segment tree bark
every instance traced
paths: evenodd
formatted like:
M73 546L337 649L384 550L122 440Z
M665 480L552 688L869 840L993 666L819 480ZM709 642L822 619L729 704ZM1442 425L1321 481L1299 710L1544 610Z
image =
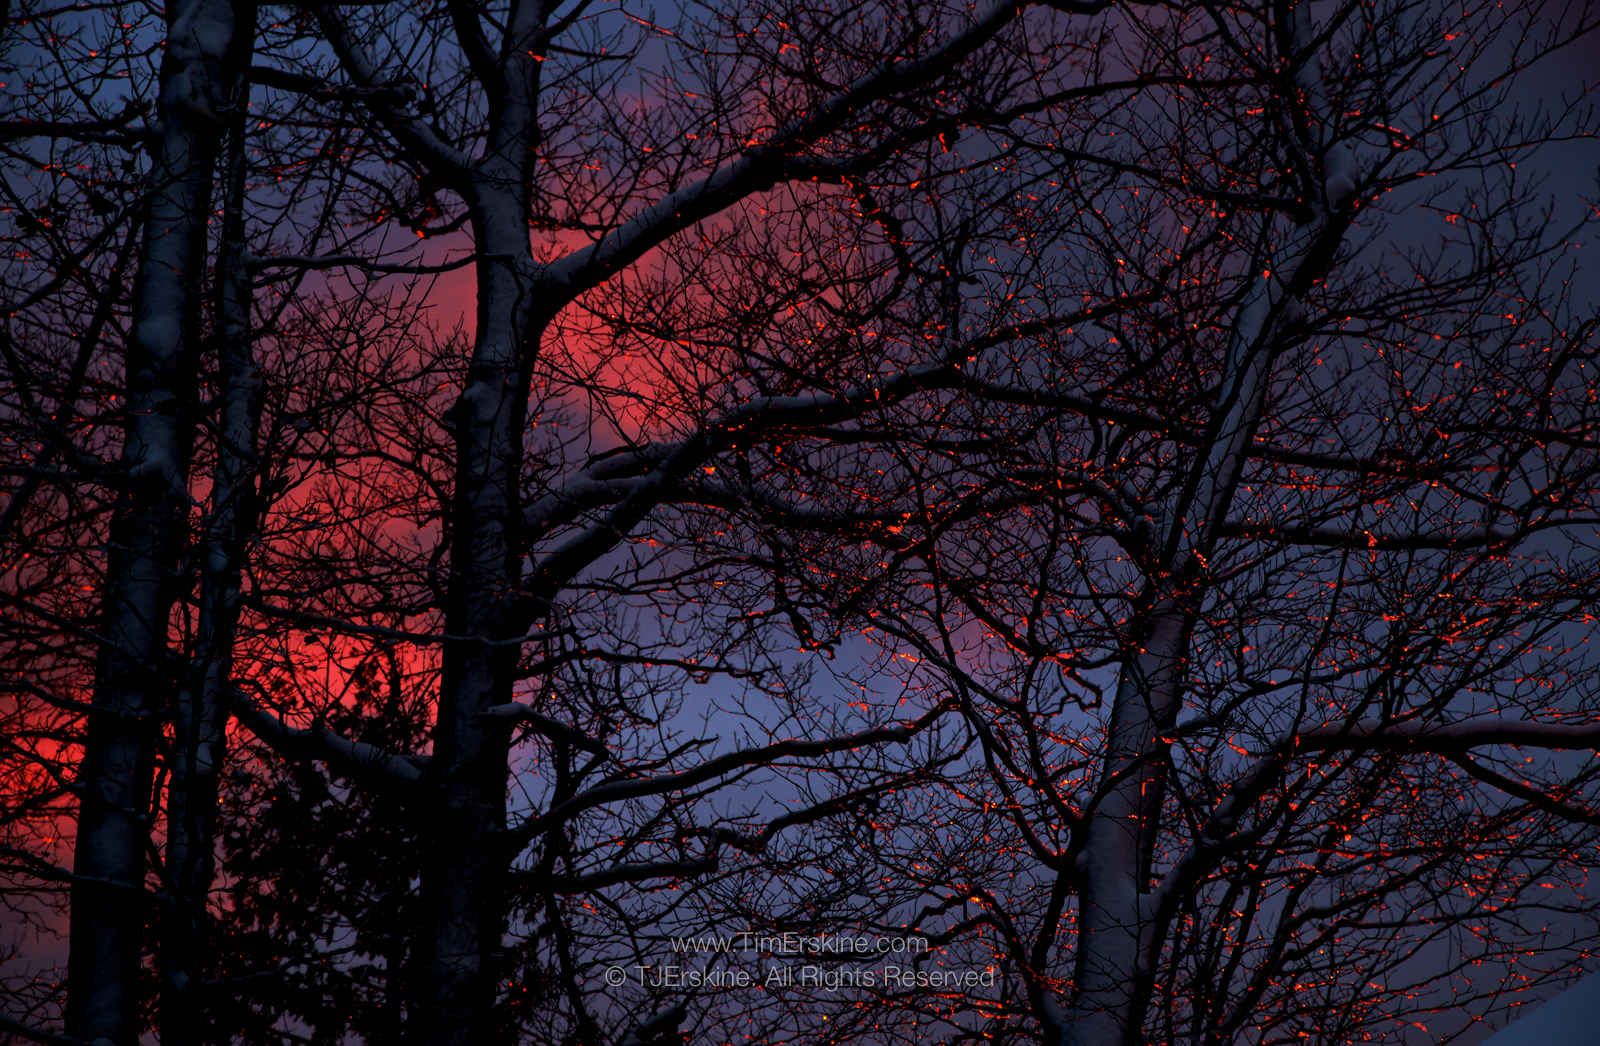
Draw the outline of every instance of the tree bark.
M1162 735L1171 728L1181 704L1183 670L1195 618L1169 597L1150 610L1143 650L1123 672L1117 688L1102 775L1104 797L1089 821L1079 866L1082 884L1078 922L1074 1004L1063 1042L1069 1044L1119 1044L1131 1040L1151 964L1148 915L1141 901L1148 883L1150 857L1159 825L1165 771Z
M256 520L257 431L261 407L261 384L250 338L251 278L244 259L245 126L248 81L244 74L253 45L254 4L244 3L237 12L242 33L229 94L231 105L222 234L217 265L216 332L221 407L209 513L201 546L200 604L194 662L174 701L172 767L168 788L166 866L168 891L161 926L161 1029L163 1046L198 1046L207 1040L208 1001L204 993L209 896L215 873L219 780L225 754L233 644L240 606L240 578L244 552Z
M510 730L503 720L483 714L491 707L511 702L519 649L513 642L520 575L520 480L527 395L521 349L525 337L538 337L525 320L532 289L510 265L489 259L479 263L479 333L467 385L455 409L457 436L450 572L445 631L464 638L444 645L440 704L434 732L431 789L438 799L424 833L429 842L423 874L422 992L418 1042L438 1046L504 1042L504 1030L494 1028L493 1009L505 913L501 895L510 858L506 835L507 750ZM479 224L480 242L491 256L526 246L525 221L505 223L502 233L487 219Z
M452 411L456 438L446 633L463 638L444 644L440 701L433 738L431 791L438 798L423 831L429 850L422 874L422 926L417 971L422 978L414 1041L432 1046L488 1046L511 1041L510 1029L500 1026L495 1007L506 915L502 894L512 854L506 826L507 759L511 725L485 711L511 701L517 673L519 622L523 513L520 489L530 373L553 304L541 301L528 237L533 148L538 138L535 103L539 75L532 44L544 25L543 3L515 4L502 64L501 93L492 103L490 146L473 173L469 204L477 251L477 336L463 392Z
M168 617L177 586L188 505L187 483L193 428L196 317L220 128L216 112L227 90L236 15L230 0L187 0L168 7L168 35L161 67L160 126L125 363L128 417L122 455L125 485L113 517L94 694L80 776L80 802L71 896L67 1034L88 1041L133 1045L140 1031L138 982L144 924L145 851L150 841L150 793L159 712L172 685L167 646Z

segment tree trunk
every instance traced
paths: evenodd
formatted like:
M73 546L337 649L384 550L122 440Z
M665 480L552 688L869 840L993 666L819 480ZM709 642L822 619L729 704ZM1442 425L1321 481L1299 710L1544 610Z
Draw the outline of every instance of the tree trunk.
M1265 405L1273 360L1274 293L1270 277L1259 280L1237 315L1205 454L1198 455L1184 490L1166 515L1164 531L1134 635L1138 651L1124 664L1115 696L1096 804L1090 814L1078 863L1081 880L1073 1006L1058 1035L1063 1046L1132 1046L1138 1043L1158 945L1150 899L1152 864L1163 809L1170 752L1167 740L1183 704L1186 663L1204 589L1205 563L1215 549L1216 534L1229 509Z
M415 970L421 977L413 1041L431 1046L494 1046L514 1040L495 1007L507 917L503 896L507 870L513 858L505 822L510 724L482 713L512 699L521 648L511 640L522 632L519 591L523 563L521 486L528 389L542 333L557 304L543 299L530 247L533 156L538 140L539 50L552 5L540 0L522 0L510 6L489 103L489 131L485 152L472 169L466 194L478 257L476 339L463 393L452 410L456 445L445 631L454 638L443 646L440 702L433 737L431 790L437 798L421 833L427 852L422 872L422 911Z
M193 423L197 286L201 283L213 174L220 136L216 110L228 87L227 69L234 36L234 12L230 0L187 0L170 4L158 110L161 122L133 305L134 323L126 350L127 420L122 457L125 484L112 520L99 654L80 777L80 807L71 898L67 1032L85 1041L133 1045L140 1030L138 982L145 914L143 899L146 848L150 841L150 792L159 711L172 684L167 648L168 616L176 589L188 507L187 478Z
M1101 786L1106 793L1089 821L1079 867L1082 876L1075 971L1075 998L1063 1043L1086 1046L1113 1046L1134 1040L1151 969L1149 919L1142 902L1149 884L1150 862L1161 813L1166 750L1161 738L1172 728L1182 703L1183 669L1193 628L1193 615L1168 598L1151 610L1143 651L1122 673L1116 693Z
M222 233L217 269L216 318L221 409L209 512L201 550L200 607L194 663L185 684L178 689L173 714L172 770L168 786L166 869L168 894L161 926L161 1026L163 1046L197 1046L207 1041L205 982L207 903L215 872L218 784L226 750L227 693L240 600L240 575L244 552L255 522L256 437L261 407L261 385L250 338L251 278L244 263L245 113L249 85L242 71L252 47L254 5L240 7L241 51L230 95L232 101Z
M433 743L435 809L423 830L428 849L423 874L423 912L418 970L422 977L417 1042L435 1046L480 1046L509 1041L507 1030L496 1026L494 1006L506 914L501 893L509 860L506 827L508 725L482 712L512 699L519 649L510 639L519 634L517 606L522 557L520 481L527 392L527 363L543 326L532 319L533 284L526 269L511 261L527 254L527 221L516 201L487 189L476 209L478 241L486 257L478 263L478 335L466 387L453 411L457 445L446 632L471 639L452 640L444 646L441 696Z

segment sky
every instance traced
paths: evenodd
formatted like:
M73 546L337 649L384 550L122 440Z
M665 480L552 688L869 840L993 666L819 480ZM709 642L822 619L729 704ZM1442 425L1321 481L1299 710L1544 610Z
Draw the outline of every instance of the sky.
M1541 1009L1485 1041L1491 1046L1550 1046L1593 1041L1592 1029L1600 1022L1600 976L1592 976ZM1546 174L1545 188L1562 212L1578 213L1600 194L1600 143L1591 141L1553 145L1542 151L1534 167ZM1592 46L1571 48L1528 82L1528 100L1552 100L1576 90L1588 78L1592 79L1600 51L1600 40L1593 40ZM448 315L458 308L470 324L472 287L470 269L458 269L442 279L436 290L441 312ZM1597 245L1587 248L1589 261L1581 271L1584 286L1579 290L1600 301L1600 262L1594 261Z
M1600 1027L1600 974L1592 974L1540 1006L1536 1006L1531 1013L1512 1022L1482 1041L1478 1046L1591 1046L1596 1040L1595 1028Z

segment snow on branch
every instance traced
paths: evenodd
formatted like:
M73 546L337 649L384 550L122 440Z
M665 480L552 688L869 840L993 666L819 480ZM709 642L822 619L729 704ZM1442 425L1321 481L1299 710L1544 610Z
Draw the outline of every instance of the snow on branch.
M701 179L663 197L591 245L572 252L545 269L547 279L570 290L594 285L636 260L670 236L718 212L747 195L764 190L795 174L790 154L841 127L845 121L869 105L931 79L973 54L1020 14L1025 5L1002 1L977 14L970 26L920 59L884 62L805 115L776 130L768 140L754 146ZM1081 14L1097 13L1110 5L1102 0L1082 3L1062 0L1042 5Z
M918 718L892 727L877 727L844 736L812 740L791 739L725 753L683 771L640 778L622 778L605 781L524 822L513 834L521 844L551 827L565 822L590 809L607 804L689 788L739 770L772 764L781 759L825 755L878 744L908 741L957 706L954 701L945 701L935 706Z
M274 714L262 708L236 688L231 691L236 717L258 737L281 754L293 759L310 759L324 761L337 772L390 785L415 785L421 781L427 764L426 757L397 754L368 743L349 739L321 724L308 728L292 727Z

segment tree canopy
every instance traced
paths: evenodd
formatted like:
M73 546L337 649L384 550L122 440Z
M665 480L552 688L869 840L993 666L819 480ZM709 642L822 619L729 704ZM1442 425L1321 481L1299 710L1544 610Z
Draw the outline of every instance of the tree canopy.
M62 7L26 0L0 8L6 311L0 330L0 566L3 570L0 900L18 918L0 1028L54 1044L348 1043L1001 1042L1079 1044L1445 1041L1498 1021L1590 957L1600 703L1590 645L1600 584L1596 270L1579 251L1599 211L1541 178L1559 147L1594 150L1597 115L1561 64L1600 37L1593 12L1534 0L1449 7L1412 0L1256 3L707 3L652 10L597 0L275 5L237 0Z

